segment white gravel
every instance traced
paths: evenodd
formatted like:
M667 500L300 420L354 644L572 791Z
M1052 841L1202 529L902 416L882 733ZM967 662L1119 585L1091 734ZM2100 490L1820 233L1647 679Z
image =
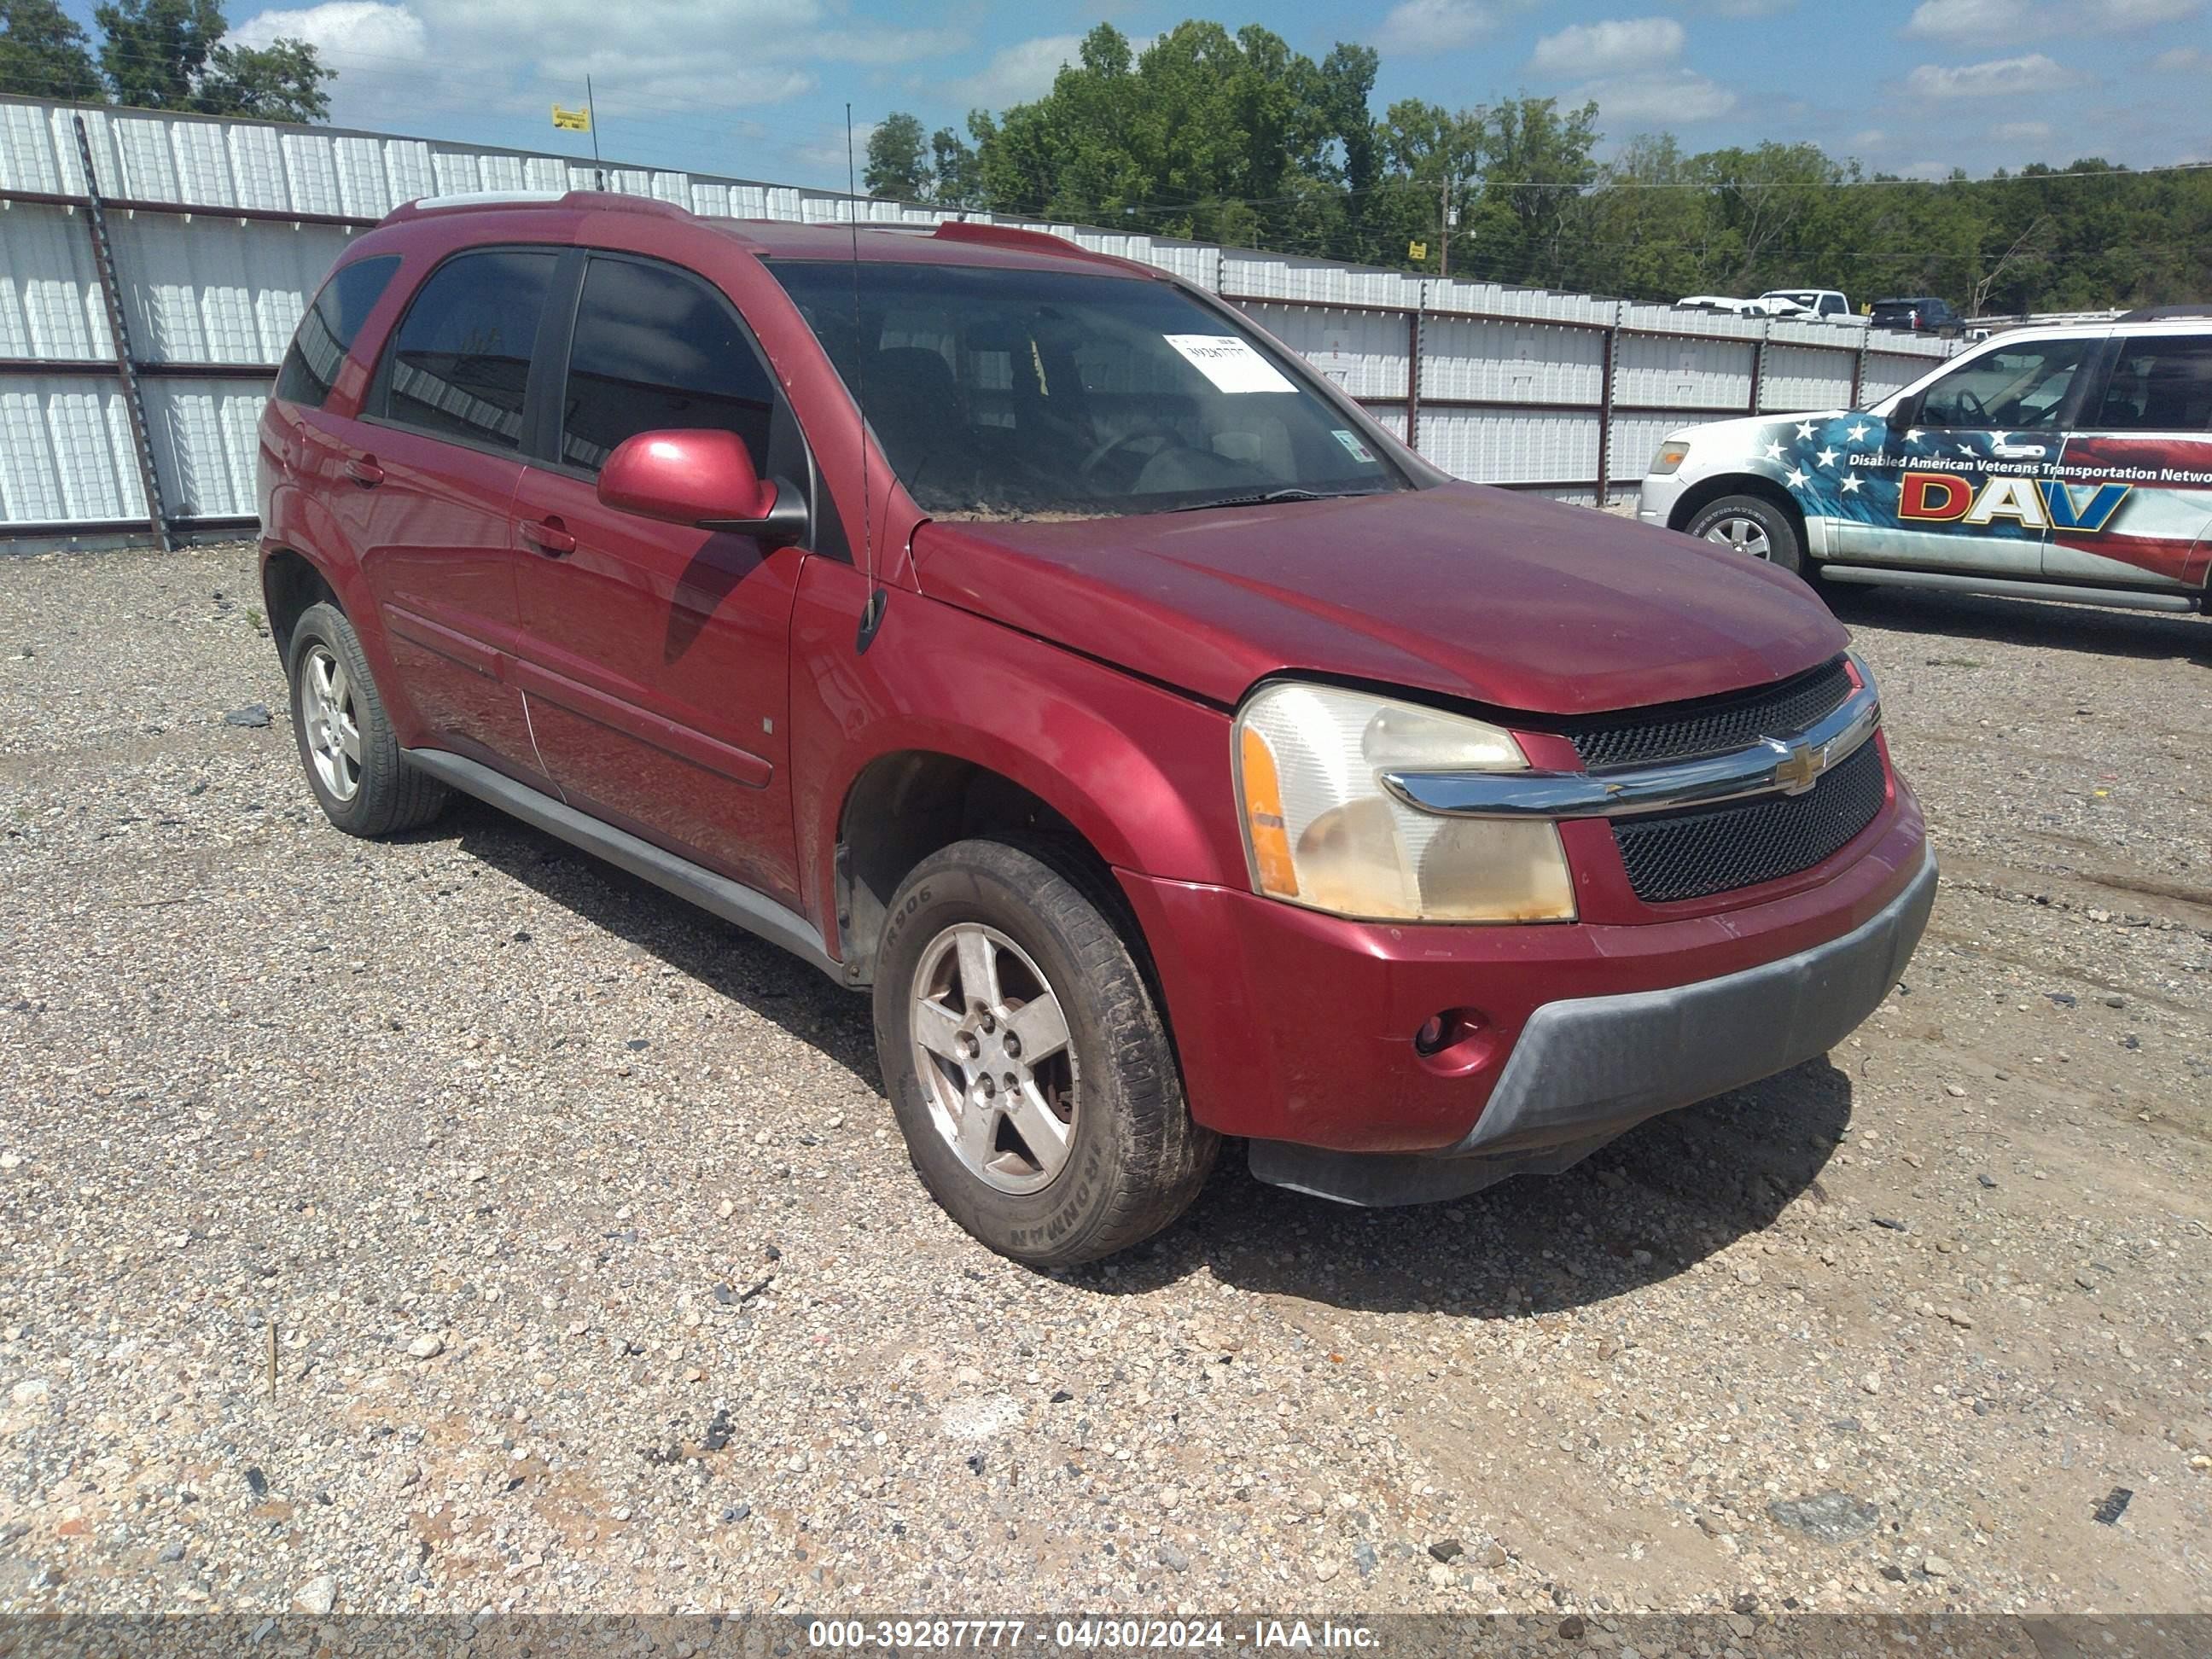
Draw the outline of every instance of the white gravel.
M0 1610L400 1610L1393 1608L1606 1616L1621 1610L2203 1610L2212 1604L2212 623L1875 593L1839 600L1888 691L1892 740L1935 819L1948 884L1905 989L1826 1061L1647 1127L1572 1172L1419 1211L1351 1212L1255 1185L1230 1155L1189 1220L1122 1262L1040 1278L975 1248L921 1194L878 1097L866 1008L804 967L486 810L464 805L426 833L371 846L327 829L301 781L247 550L0 559ZM260 702L268 728L224 722Z

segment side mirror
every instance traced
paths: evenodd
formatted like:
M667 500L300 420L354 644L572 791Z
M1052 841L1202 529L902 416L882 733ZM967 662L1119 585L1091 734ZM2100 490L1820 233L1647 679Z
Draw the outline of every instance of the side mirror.
M1919 412L1919 398L1905 398L1893 405L1886 417L1887 425L1893 431L1904 431L1917 424Z
M600 471L596 490L600 502L612 508L650 518L708 529L748 534L777 545L798 542L806 534L806 511L800 492L786 481L761 481L743 441L732 432L710 429L678 429L642 432L618 445Z

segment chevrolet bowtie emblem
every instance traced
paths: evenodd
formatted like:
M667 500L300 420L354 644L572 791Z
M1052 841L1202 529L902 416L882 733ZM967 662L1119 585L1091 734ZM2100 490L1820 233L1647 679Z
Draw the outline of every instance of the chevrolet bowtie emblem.
M1828 765L1826 748L1802 743L1790 746L1768 738L1765 741L1781 754L1775 765L1774 778L1784 793L1796 796L1812 788Z

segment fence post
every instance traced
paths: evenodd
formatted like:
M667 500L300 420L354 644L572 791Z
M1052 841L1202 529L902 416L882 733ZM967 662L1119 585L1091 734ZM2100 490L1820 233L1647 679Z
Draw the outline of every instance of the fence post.
M81 115L72 118L84 181L87 206L87 225L132 434L134 450L149 516L149 525L163 552L174 550L151 452L149 425L104 217L104 211L84 119Z
M1615 358L1622 312L1622 302L1615 301L1613 319L1601 333L1601 369L1596 501L1601 510L1609 506L1615 376Z
M1761 412L1763 402L1763 384L1767 343L1771 333L1772 319L1762 319L1760 334L1753 343L1750 399L1748 413L1754 417Z
M1869 330L1862 330L1855 351L1849 404L1849 407L1856 410L1863 398Z
M1407 445L1418 453L1418 429L1423 325L1426 283L1416 283L1416 305L1408 319L1408 377L1407 413Z

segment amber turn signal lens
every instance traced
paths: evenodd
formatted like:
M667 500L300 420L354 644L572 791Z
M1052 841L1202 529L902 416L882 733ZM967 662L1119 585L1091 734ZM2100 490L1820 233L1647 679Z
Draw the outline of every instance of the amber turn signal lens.
M1263 735L1248 726L1240 733L1240 770L1243 802L1257 884L1262 894L1282 898L1297 898L1299 888L1286 828L1279 774L1273 754Z

